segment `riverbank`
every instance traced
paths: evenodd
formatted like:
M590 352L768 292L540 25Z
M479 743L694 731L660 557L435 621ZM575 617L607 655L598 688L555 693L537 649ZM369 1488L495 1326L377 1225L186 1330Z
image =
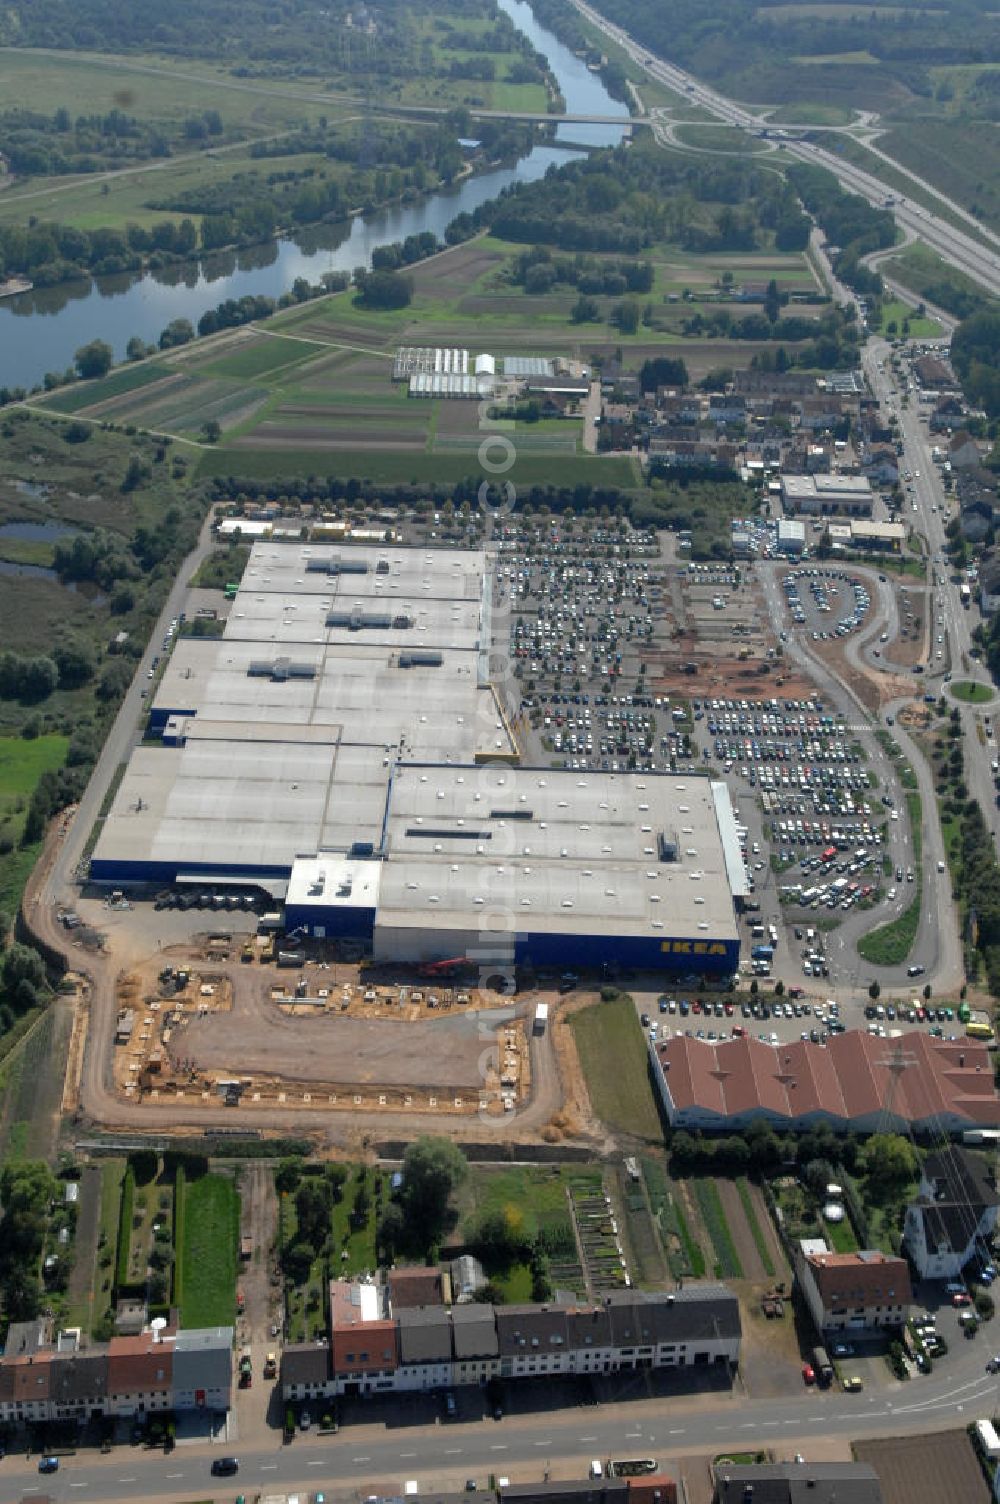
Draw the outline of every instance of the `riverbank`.
M30 292L33 288L33 283L25 278L14 277L0 282L0 299L13 297Z

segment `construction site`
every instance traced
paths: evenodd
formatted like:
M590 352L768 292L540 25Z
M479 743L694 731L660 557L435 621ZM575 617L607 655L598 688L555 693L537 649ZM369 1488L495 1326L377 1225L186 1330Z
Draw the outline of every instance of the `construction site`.
M171 964L162 964L166 954L118 978L114 1055L114 1086L124 1100L162 1102L173 1100L240 1106L327 1107L344 1110L387 1108L410 1112L504 1115L521 1106L530 1093L531 1077L527 1027L512 1001L476 987L458 985L455 965L426 966L424 985L406 984L356 965L307 960L298 975L241 960L231 969L216 952L211 966L185 962L189 952L179 949Z

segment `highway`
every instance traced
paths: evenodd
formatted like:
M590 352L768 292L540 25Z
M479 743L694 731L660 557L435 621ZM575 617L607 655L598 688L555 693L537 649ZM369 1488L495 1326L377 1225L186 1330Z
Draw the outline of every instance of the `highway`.
M898 223L993 294L1000 295L1000 254L923 207L897 195L897 190L874 175L848 163L825 147L810 142L788 139L781 143L787 155L829 169L846 188L880 207L890 195L894 199L893 212ZM584 0L572 0L575 6L586 19L629 55L633 62L652 77L728 124L756 133L773 125L766 115L726 98L674 64L656 57Z

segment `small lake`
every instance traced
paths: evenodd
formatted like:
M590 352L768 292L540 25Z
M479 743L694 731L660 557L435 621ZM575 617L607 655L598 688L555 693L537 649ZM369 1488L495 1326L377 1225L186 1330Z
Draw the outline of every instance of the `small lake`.
M399 206L335 225L322 225L293 239L284 238L234 253L213 256L159 273L83 280L0 300L0 385L31 387L40 383L47 372L66 370L80 346L98 337L113 346L116 361L124 360L127 341L135 335L152 344L171 319L186 318L196 325L202 314L226 299L252 294L278 298L299 276L316 283L324 272L370 265L373 249L428 230L442 239L447 225L460 213L473 211L512 183L538 181L551 166L567 161L567 147L538 145L513 165L478 174L407 207ZM599 77L536 20L526 0L498 0L499 4L547 58L571 113L628 116L628 106L611 98ZM558 127L557 140L594 147L619 144L625 127L571 124Z
M4 538L53 543L68 538L78 536L79 530L60 522L11 521L0 525L0 540Z

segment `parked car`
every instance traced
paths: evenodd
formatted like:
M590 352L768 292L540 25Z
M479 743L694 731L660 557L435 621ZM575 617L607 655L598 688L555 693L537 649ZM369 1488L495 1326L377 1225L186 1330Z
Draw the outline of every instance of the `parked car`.
M971 1306L971 1298L967 1292L953 1294L951 1302L952 1306L956 1308L961 1308Z
M51 1474L57 1472L59 1468L59 1457L49 1455L41 1457L38 1464L38 1472L41 1474Z
M815 1371L810 1364L806 1363L802 1365L802 1376L806 1385L811 1385L815 1383L816 1379Z
M863 1388L863 1380L858 1376L852 1376L850 1377L845 1377L842 1382L843 1388L845 1392L860 1392Z
M833 1345L832 1351L834 1356L839 1357L854 1356L855 1348L850 1344L838 1343Z

